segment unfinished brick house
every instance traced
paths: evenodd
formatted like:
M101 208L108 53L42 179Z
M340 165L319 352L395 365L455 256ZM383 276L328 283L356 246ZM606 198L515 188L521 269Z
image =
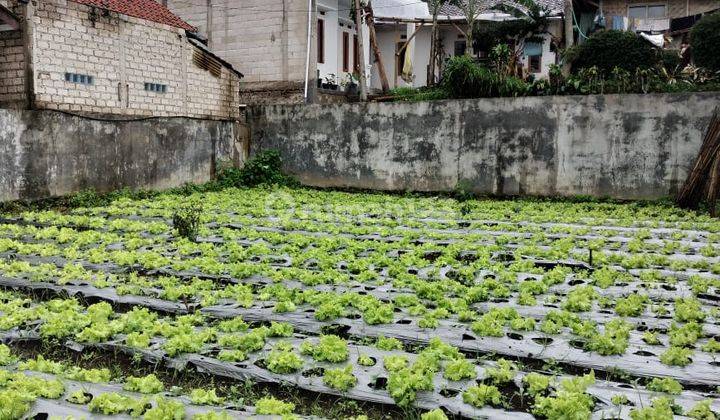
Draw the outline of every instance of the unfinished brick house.
M184 116L219 119L236 119L239 115L239 84L242 74L213 53L193 35L195 28L173 14L164 6L152 0L0 0L0 106L7 107L60 110L81 113L156 116Z

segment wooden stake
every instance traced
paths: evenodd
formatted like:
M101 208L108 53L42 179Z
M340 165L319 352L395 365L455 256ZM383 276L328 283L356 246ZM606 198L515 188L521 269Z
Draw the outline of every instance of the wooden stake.
M381 80L382 92L389 92L389 83L386 75L385 68L383 64L381 52L377 43L376 34L374 24L374 18L371 1L369 1L366 7L366 21L368 25L370 42L374 52L377 65L378 65L378 72Z
M720 188L720 156L716 155L713 163L712 168L709 184L707 199L709 207L711 217L716 217L716 203L718 192L718 188Z
M697 158L683 186L678 193L676 199L676 203L681 207L695 209L697 208L708 183L708 175L713 169L713 165L720 153L720 107L716 108L705 136Z

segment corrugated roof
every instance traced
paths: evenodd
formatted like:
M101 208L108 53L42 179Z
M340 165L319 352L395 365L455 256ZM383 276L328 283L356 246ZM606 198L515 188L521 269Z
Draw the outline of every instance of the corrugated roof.
M154 22L168 25L195 32L196 28L192 26L173 13L163 5L153 0L71 0L78 3L97 7L105 9L121 14L139 18Z
M525 10L526 8L520 4L516 3L511 0L486 0L481 3L480 12L486 12L501 5L505 5L514 7L520 10ZM564 9L564 5L563 0L535 0L538 5L547 9L550 15L554 15L562 13ZM465 15L460 8L447 2L441 6L440 16L462 17Z

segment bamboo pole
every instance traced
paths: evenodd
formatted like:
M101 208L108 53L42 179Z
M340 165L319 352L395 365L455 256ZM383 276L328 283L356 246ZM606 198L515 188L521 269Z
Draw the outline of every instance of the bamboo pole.
M376 33L374 23L374 18L371 1L369 1L366 7L366 21L368 25L369 35L371 46L375 55L376 62L378 66L378 72L380 77L382 89L383 92L389 92L389 84L385 70L380 49L377 43Z
M677 204L681 207L686 208L696 209L698 206L708 183L708 175L713 169L713 163L717 160L720 155L720 107L715 109L714 113L707 131L697 158L691 170L685 183L679 192L676 199Z

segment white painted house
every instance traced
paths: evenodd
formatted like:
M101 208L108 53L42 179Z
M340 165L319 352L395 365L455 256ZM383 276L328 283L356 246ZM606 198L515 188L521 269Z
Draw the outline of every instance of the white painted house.
M406 86L419 87L427 85L427 68L430 56L431 23L432 19L426 3L419 3L413 0L374 0L373 5L378 41L389 83L391 88ZM557 58L551 47L553 38L560 39L562 29L562 1L554 0L541 0L541 4L549 10L550 22L547 33L541 35L542 42L523 42L516 47L527 74L531 74L538 78L547 78L551 64L557 63ZM439 53L439 69L435 76L438 81L442 70L443 63L452 56L464 54L467 46L464 34L458 28L467 31L466 20L460 9L446 4L439 16L439 36L441 47ZM489 0L477 17L479 23L516 19L511 15L494 9L501 1ZM377 66L373 64L371 73L370 86L375 89L380 89L380 82ZM475 51L480 59L488 52ZM406 65L405 59L410 59L410 66ZM412 69L410 73L402 71Z

